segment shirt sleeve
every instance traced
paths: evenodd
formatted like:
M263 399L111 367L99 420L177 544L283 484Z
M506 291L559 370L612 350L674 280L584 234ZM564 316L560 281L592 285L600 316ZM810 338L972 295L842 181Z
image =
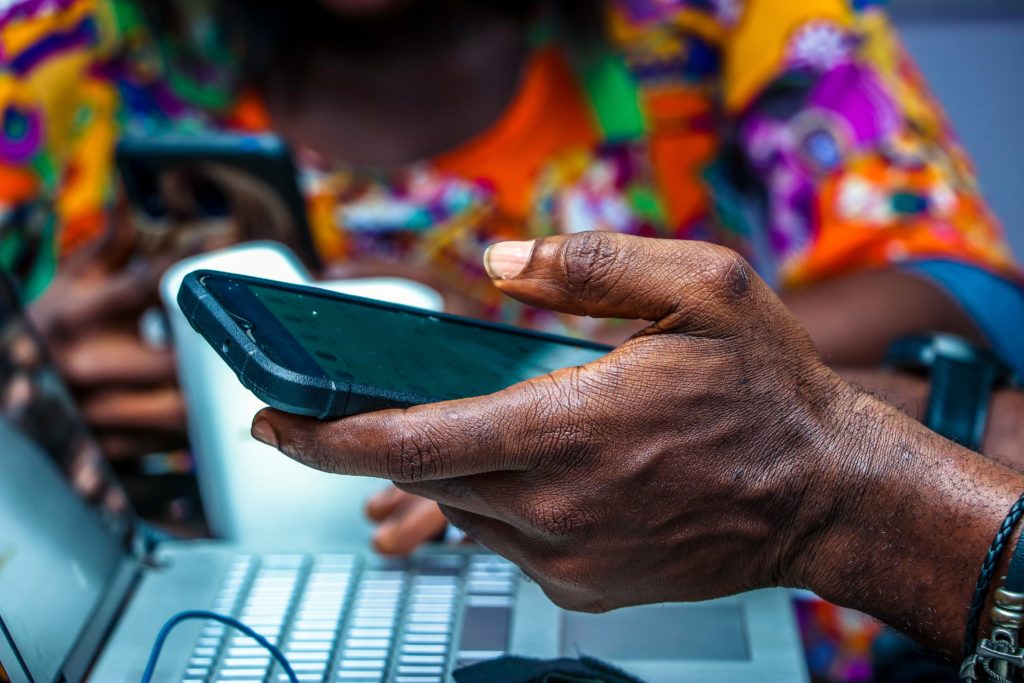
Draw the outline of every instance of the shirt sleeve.
M17 229L24 233L17 247L9 236L6 261L10 263L32 259L24 250L35 249L35 260L53 260L60 250L101 230L111 191L111 172L116 133L117 91L98 67L97 58L104 40L98 3L85 0L66 2L13 2L0 13L0 215L9 235ZM53 263L38 268L52 271Z
M734 121L732 141L759 180L765 203L765 222L782 286L795 287L847 273L937 259L970 265L1010 279L1018 277L1005 237L981 196L971 164L908 54L904 51L882 10L870 1L852 8L847 0L748 0L735 26L726 35L723 42L722 99L727 119Z

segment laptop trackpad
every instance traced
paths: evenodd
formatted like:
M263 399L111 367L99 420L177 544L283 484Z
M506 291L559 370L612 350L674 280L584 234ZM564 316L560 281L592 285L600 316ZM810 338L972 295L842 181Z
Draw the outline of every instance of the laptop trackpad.
M742 608L737 604L717 604L711 605L691 604L687 605L658 605L629 608L598 615L567 612L563 615L561 655L572 657L587 655L610 660L712 660L741 661L750 659Z

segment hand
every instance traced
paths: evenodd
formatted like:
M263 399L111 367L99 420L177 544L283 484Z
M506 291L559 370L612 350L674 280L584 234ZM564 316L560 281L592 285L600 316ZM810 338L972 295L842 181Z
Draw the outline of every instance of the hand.
M808 336L746 262L728 250L701 243L645 240L598 233L561 237L520 244L511 258L492 252L490 264L500 289L523 302L579 315L646 319L654 323L606 357L586 366L566 369L486 397L358 416L326 424L269 410L256 417L253 434L300 461L325 471L390 478L406 491L438 500L448 518L484 545L518 563L560 606L595 611L637 603L704 599L777 583L799 585L796 557L817 541L821 522L834 512L830 496L840 484L828 453L858 395L820 363Z
M368 518L379 525L372 540L374 548L377 552L394 555L407 555L420 546L437 538L445 530L446 520L438 506L434 501L407 493L397 488L393 487L377 493L367 502L366 513Z
M707 244L586 233L528 243L504 243L489 254L488 267L501 291L525 302L574 314L644 318L654 323L604 358L583 367L565 369L488 396L351 417L328 424L268 410L256 416L252 435L306 464L324 471L391 478L404 490L440 501L448 518L486 546L516 562L560 606L593 611L640 603L711 598L757 587L781 585L809 588L837 604L856 608L950 652L957 649L978 569L996 530L1024 486L1023 476L937 436L895 409L849 386L821 364L809 339L778 299L736 254Z
M157 287L161 274L181 253L159 257L145 262L131 262L134 246L130 228L117 231L108 241L64 264L43 296L30 307L29 314L46 341L55 362L76 399L82 413L110 457L118 459L183 447L186 443L184 403L176 383L174 358L171 350L149 347L139 337L139 317L146 308L158 305Z

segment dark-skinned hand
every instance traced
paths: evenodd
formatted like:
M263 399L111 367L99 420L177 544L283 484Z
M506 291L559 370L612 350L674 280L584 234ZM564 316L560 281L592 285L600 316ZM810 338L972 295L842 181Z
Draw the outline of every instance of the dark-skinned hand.
M28 311L46 342L56 365L79 404L80 410L111 458L121 459L183 447L186 443L184 403L176 381L175 360L171 350L148 345L140 338L140 316L149 308L159 305L158 282L165 269L178 259L196 250L179 247L151 257L140 258L133 228L125 216L118 216L117 228L103 240L62 264L53 282Z
M668 600L703 599L788 580L797 550L807 541L802 532L819 511L807 493L818 481L832 431L842 426L826 419L825 405L853 400L854 392L819 362L808 336L745 261L729 250L701 243L644 240L599 233L527 243L507 243L490 253L490 268L501 291L524 302L579 315L646 319L653 324L604 358L585 366L562 370L487 397L352 417L327 424L267 410L255 420L254 436L276 444L290 456L324 471L389 478L405 491L437 500L450 520L486 546L518 563L559 605L589 610Z
M807 334L744 260L726 249L696 242L648 240L600 232L494 246L485 261L500 290L522 301L572 314L645 319L652 324L599 361L552 373L487 396L350 417L327 424L267 409L254 419L253 434L301 462L328 472L389 478L405 491L437 500L448 518L484 545L514 561L563 608L596 611L643 603L705 599L760 587L784 585L807 588L840 605L857 608L950 653L958 649L978 569L997 528L1024 487L1022 475L940 437L896 409L847 384L822 364Z

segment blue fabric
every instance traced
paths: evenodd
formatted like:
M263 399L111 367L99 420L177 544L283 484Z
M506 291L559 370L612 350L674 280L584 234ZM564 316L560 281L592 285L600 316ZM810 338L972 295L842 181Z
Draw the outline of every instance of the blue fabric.
M940 287L968 314L996 352L1014 369L1019 376L1024 376L1024 286L972 265L948 261L932 260L916 262L904 265L902 269L925 279Z

